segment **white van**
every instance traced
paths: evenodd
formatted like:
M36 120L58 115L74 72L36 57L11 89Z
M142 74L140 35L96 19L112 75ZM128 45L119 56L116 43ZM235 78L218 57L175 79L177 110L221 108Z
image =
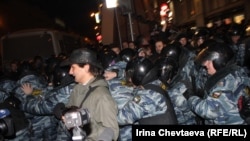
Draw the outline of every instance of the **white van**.
M23 30L15 32L5 35L1 38L0 50L1 56L1 62L3 66L6 62L8 62L14 60L19 60L19 61L32 59L35 56L41 56L45 58L49 57L52 55L58 56L60 53L67 54L71 53L73 49L80 48L82 45L82 41L80 36L67 33L55 30L47 29L31 29L27 30Z

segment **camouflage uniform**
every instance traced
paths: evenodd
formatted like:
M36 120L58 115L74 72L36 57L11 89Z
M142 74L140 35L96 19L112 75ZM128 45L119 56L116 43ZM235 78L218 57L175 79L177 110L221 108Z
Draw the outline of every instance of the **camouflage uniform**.
M167 90L168 93L174 106L174 107L178 121L178 124L183 125L193 125L197 124L196 117L197 117L193 111L188 107L187 102L187 101L183 95L187 89L185 85L180 82L183 81L187 81L186 80L195 84L195 89L199 90L203 90L204 84L207 78L207 75L203 68L199 68L197 67L194 62L194 55L190 55L187 59L187 61L183 66L182 68L179 68L177 75L173 78L169 88Z
M31 141L31 131L30 133L31 128L31 124L28 119L27 121L27 125L26 127L18 127L23 129L17 130L19 129L16 129L15 138L5 138L4 141L21 141L19 140ZM0 94L1 100L0 102L3 103L5 99L9 97L9 92L14 92L12 91L16 88L17 84L16 81L6 79L6 80L1 81L0 84L0 90L1 88ZM14 125L15 126L19 126L21 124L20 122L24 122L23 121L21 121L19 121L26 117L14 117L13 119L15 120L15 118L19 118L19 119L18 125ZM26 119L25 118L24 121L25 119L24 123L25 121L26 123ZM15 121L14 121L14 124L17 122Z
M120 61L116 63L106 69L108 71L116 70L117 73L117 77L115 78L124 79L125 77L125 71L127 63L126 61Z
M218 71L212 76L207 80L205 87L205 92L204 99L196 96L192 96L188 99L188 103L192 110L199 115L205 119L205 124L214 125L214 124L219 125L228 125L243 124L243 119L239 116L238 101L239 97L246 94L245 88L249 85L250 80L245 71L245 70L238 66L232 65L233 66L228 66ZM222 75L226 75L221 78L219 77Z
M0 100L1 104L9 95L9 92L13 92L12 91L16 86L16 81L11 80L7 79L6 80L2 80L0 83Z
M43 100L45 95L43 95L47 93L47 83L45 79L34 74L30 74L23 77L19 80L17 82L18 87L15 90L15 92L21 100L23 102L24 102L31 97L32 97L38 100ZM29 118L32 124L32 140L38 140L36 141L43 140L55 140L56 136L56 132L57 124L53 119L53 115L37 115L36 113L30 112L31 113L26 112L26 117ZM28 96L26 96L23 92L21 88L21 85L25 83L30 83L33 89L32 95Z
M75 84L76 83L72 83L72 84L66 86L58 89L56 88L49 91L45 94L42 100L37 100L35 97L31 96L26 97L27 99L22 105L22 109L27 112L31 113L40 114L38 115L52 114L54 108L57 103L62 103L66 104L67 103L71 92Z
M118 79L113 79L109 81L108 82L110 90L110 91L118 106L118 122L120 126L120 131L119 140L123 140L125 141L132 140L132 126L130 126L134 124L138 124L136 121L143 118L152 116L164 113L167 109L166 100L165 102L165 97L161 94L152 90L148 90L139 88L139 87L135 88L124 85L122 81ZM154 84L159 84L159 82L151 82ZM154 81L158 81L160 80L156 80Z
M44 94L44 98L40 100L30 96L28 96L26 101L22 103L22 109L27 112L40 115L49 115L53 114L53 110L56 104L58 103L62 103L66 104L68 101L70 94L72 90L75 85L75 83L72 83L64 87L57 87L49 91ZM50 118L47 122L49 128L50 127L49 124L51 124L58 127L56 128L58 129L53 128L45 129L47 130L50 132L55 133L53 137L53 140L64 141L71 140L71 136L67 129L66 129L64 124L53 116L47 116ZM49 131L50 130L55 130L53 131ZM57 133L54 132L56 131Z

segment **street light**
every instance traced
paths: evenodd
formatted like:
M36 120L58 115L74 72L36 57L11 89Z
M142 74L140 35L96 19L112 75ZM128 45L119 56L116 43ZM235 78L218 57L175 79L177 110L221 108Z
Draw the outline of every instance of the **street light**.
M117 26L118 33L119 39L120 48L122 48L122 45L121 36L119 23L117 13L117 9L116 8L118 5L118 0L106 0L106 4L107 8L114 8L115 15Z
M134 41L134 38L133 29L131 16L132 10L131 1L133 0L106 0L107 9L108 8L115 8L115 14L118 27L118 31L119 33L120 34L118 18L117 14L116 7L118 7L118 6L122 8L123 14L127 14L128 16L130 31L131 37L131 41ZM121 43L121 38L119 34L120 41L120 45Z
M118 4L118 0L106 0L106 4L107 8L116 8Z
M95 15L95 20L97 24L100 23L100 13L99 12L95 13L94 17Z

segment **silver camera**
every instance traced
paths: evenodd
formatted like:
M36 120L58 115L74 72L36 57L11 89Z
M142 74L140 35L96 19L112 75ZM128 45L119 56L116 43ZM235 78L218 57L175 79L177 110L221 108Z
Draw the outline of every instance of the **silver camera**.
M65 120L64 118L65 126L69 129L70 129L74 127L80 127L89 123L90 121L90 115L88 110L86 109L75 109L77 110L66 112L64 115Z

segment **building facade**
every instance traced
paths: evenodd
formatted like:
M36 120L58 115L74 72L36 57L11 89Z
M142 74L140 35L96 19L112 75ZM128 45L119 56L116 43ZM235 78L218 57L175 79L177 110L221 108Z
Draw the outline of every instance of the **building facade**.
M149 38L153 32L159 30L161 27L161 18L160 13L162 4L166 3L169 7L167 20L169 28L176 27L190 27L194 26L198 27L205 26L210 27L220 23L230 24L234 22L237 23L249 24L250 16L250 10L248 7L250 4L250 0L118 0L119 5L115 8L107 8L104 1L100 9L101 17L101 28L102 40L103 44L118 43L125 41L134 41L138 35L142 35Z

